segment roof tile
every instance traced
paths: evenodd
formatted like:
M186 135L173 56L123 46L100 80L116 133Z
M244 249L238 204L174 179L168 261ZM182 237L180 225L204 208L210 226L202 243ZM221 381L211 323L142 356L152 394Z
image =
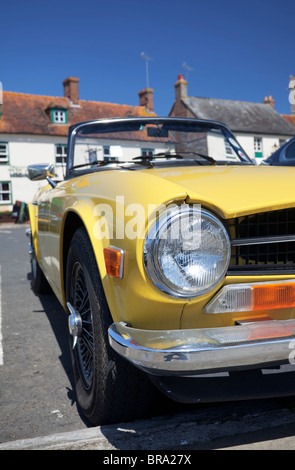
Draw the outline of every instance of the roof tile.
M283 115L281 116L285 119L291 124L295 127L295 115Z
M264 103L254 103L241 101L193 97L189 97L182 100L195 116L200 119L207 119L221 122L227 125L232 131L237 132L260 133L266 134L289 135L295 135L295 131L294 127L269 105Z
M69 126L80 122L94 119L109 118L111 117L150 116L156 115L153 113L149 113L144 106L134 106L92 101L79 100L79 105L72 105L68 98L37 95L3 91L3 103L1 106L0 133L25 134L50 135L67 136ZM66 109L68 114L68 120L67 124L55 124L51 122L51 118L49 110L53 108L57 108Z

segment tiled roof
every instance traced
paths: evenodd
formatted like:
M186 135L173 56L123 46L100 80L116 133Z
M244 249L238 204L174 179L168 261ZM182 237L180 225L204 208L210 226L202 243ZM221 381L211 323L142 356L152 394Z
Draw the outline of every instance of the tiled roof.
M295 127L295 115L282 115L282 117Z
M144 106L136 106L124 105L102 102L79 100L79 106L72 106L69 98L25 94L14 92L3 91L3 103L1 106L0 129L0 133L25 134L50 135L67 136L69 126L75 123L95 119L115 117L146 116L152 116L156 114L148 112ZM67 110L68 120L67 124L55 124L51 122L50 108L59 108Z
M295 128L269 105L264 103L255 103L240 101L217 99L193 97L182 98L182 101L195 116L200 119L207 119L221 122L227 125L233 132L245 132L282 135L295 135Z

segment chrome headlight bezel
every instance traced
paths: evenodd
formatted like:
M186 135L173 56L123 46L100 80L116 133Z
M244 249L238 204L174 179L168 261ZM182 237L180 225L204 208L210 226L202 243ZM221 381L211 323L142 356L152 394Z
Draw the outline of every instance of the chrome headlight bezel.
M144 246L144 263L147 274L153 283L162 291L174 297L183 298L191 298L198 297L207 293L219 284L226 274L229 265L231 254L231 244L229 236L225 226L214 214L204 209L199 205L192 205L184 204L172 209L167 208L167 210L161 213L159 217L155 219L148 231ZM159 243L164 232L175 223L178 223L182 217L191 220L199 220L200 236L204 235L202 227L205 223L210 224L214 227L215 233L220 235L220 242L223 248L224 253L221 265L216 276L211 281L204 285L192 287L177 285L167 278L164 273L158 258L159 250ZM196 258L198 254L197 247L193 249L194 255ZM181 253L181 243L178 239L175 243L179 242L179 253ZM197 263L194 267L197 267Z

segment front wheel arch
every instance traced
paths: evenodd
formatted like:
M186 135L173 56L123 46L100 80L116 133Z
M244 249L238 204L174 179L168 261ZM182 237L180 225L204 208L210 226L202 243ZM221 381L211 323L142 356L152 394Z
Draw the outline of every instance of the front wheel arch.
M93 225L91 228L91 223L87 223L87 219L93 221L93 219L87 211L86 211L84 206L81 210L83 210L83 218L80 212L76 212L71 210L67 213L63 223L60 240L61 240L60 249L60 278L64 309L66 309L66 270L68 258L68 255L72 240L75 234L79 228L83 228L87 234L92 246L95 255L98 271L101 279L105 278L105 267L103 255L103 247L101 241L97 239L93 240L93 236L91 237L93 233ZM109 297L107 290L104 288L106 297Z
M74 212L69 212L66 217L64 222L61 240L62 240L60 254L60 258L61 262L60 271L62 287L62 291L64 295L64 305L66 305L65 301L66 279L66 269L69 250L72 239L76 231L81 227L85 228L82 219Z

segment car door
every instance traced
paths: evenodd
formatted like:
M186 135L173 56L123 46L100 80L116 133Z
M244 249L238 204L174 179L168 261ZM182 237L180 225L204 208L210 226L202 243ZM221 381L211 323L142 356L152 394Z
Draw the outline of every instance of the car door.
M51 211L51 204L52 192L53 188L49 185L41 193L38 200L38 239L39 261L40 266L46 277L51 280L51 252L50 244L51 235L50 237Z

